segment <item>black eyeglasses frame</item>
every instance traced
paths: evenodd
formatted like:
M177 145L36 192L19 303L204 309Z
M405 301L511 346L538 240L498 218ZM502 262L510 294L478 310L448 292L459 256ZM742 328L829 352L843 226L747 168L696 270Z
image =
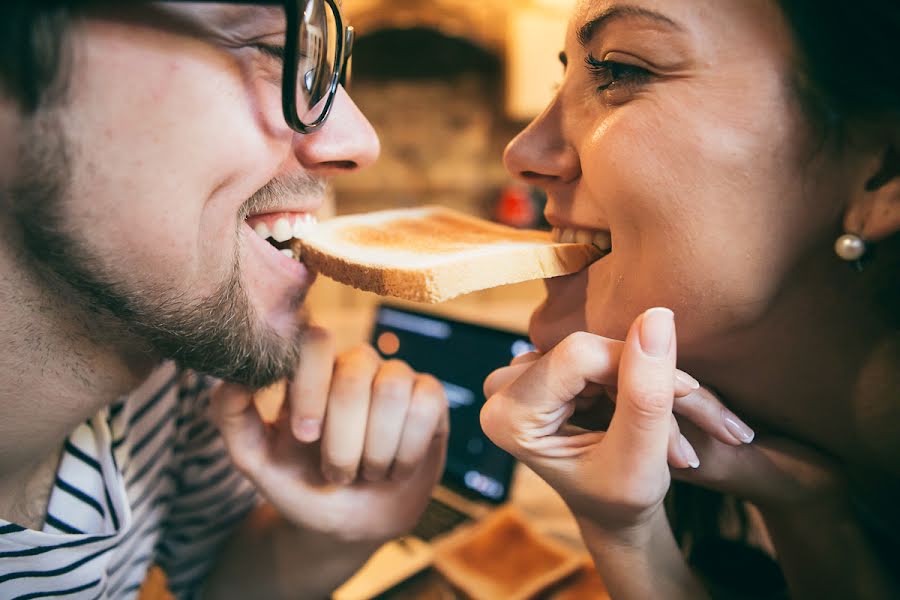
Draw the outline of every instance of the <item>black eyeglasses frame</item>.
M286 20L285 45L282 76L282 106L283 116L287 124L295 131L302 134L309 134L322 127L330 114L339 86L348 89L352 72L352 50L355 37L354 28L346 24L339 0L162 0L168 2L198 1L206 3L237 4L250 4L270 6L280 5L284 9ZM298 49L299 37L288 32L299 32L302 13L310 2L321 2L331 10L335 20L337 36L334 59L335 71L328 84L327 95L324 99L325 105L320 116L310 123L303 122L297 104L297 87L300 59Z

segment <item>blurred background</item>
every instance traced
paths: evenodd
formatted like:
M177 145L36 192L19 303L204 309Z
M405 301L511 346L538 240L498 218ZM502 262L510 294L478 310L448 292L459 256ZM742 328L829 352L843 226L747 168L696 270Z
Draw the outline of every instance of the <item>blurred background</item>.
M562 50L566 25L574 0L345 0L343 10L356 31L351 96L372 122L382 141L382 154L375 166L335 181L332 202L324 216L430 204L439 204L518 227L545 227L542 216L544 199L540 191L517 184L503 167L502 152L507 143L547 105L563 73L557 54ZM543 287L538 281L474 294L440 306L439 313L524 332L531 309L542 299ZM337 332L342 347L365 341L377 297L343 287L322 278L313 291L309 302L316 320Z

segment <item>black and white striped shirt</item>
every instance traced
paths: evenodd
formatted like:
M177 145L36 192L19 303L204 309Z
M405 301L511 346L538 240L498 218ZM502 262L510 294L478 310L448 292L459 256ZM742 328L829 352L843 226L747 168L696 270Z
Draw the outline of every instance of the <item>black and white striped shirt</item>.
M220 545L258 500L255 490L232 466L218 432L206 416L210 381L167 362L154 372L135 392L108 407L73 431L66 442L50 498L46 522L41 531L29 530L0 518L0 599L60 598L73 599L128 598L135 597L150 565L156 563L166 571L172 592L179 598L194 597Z

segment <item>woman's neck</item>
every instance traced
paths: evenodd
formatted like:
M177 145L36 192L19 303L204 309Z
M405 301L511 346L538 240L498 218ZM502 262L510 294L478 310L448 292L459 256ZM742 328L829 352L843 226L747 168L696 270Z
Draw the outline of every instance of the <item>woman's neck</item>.
M706 354L718 358L684 362L685 369L717 389L726 403L760 430L783 434L818 447L849 462L869 462L869 454L900 453L890 447L900 436L900 406L897 402L897 377L898 335L871 296L863 292L860 274L833 260L821 260L791 275L790 283L757 323L731 337L726 345Z

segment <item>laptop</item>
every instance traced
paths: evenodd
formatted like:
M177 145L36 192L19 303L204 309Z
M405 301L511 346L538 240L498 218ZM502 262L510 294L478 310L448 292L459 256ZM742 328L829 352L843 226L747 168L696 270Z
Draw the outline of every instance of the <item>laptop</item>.
M516 462L513 457L493 444L480 429L480 412L484 403L483 382L492 371L507 365L514 357L535 350L527 337L519 333L457 320L413 309L382 304L377 307L370 341L384 358L405 360L416 371L432 374L443 384L449 402L450 430L445 470L420 521L409 536L383 547L346 594L335 594L336 598L371 597L430 564L430 544L463 524L483 517L508 499Z

